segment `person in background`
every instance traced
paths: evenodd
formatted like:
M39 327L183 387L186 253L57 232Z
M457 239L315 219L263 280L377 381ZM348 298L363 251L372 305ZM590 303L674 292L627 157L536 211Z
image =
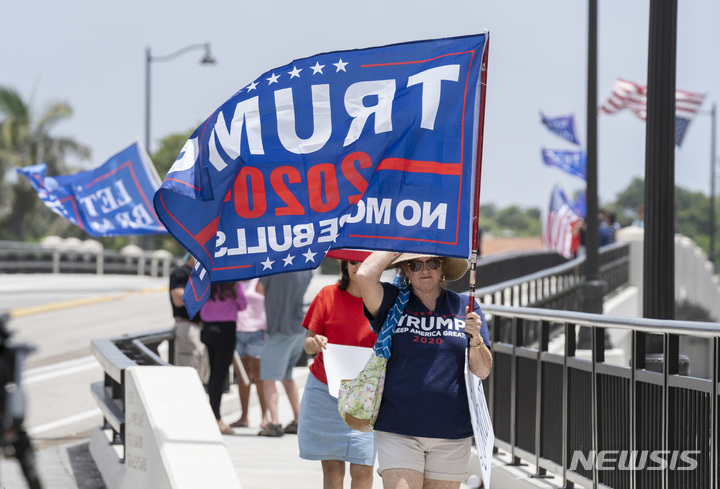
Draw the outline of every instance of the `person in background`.
M173 364L177 366L189 366L195 368L203 384L207 384L209 377L209 365L208 354L205 346L200 339L201 329L201 324L198 317L190 319L183 301L183 294L190 277L192 268L195 264L195 258L187 252L183 259L184 263L172 270L169 280L169 294L175 323L173 329L175 337L174 342L174 355Z
M353 250L337 250L327 255L344 257L340 263L341 275L339 282L321 289L311 304L302 325L308 330L304 343L305 352L311 355L316 354L310 367L300 407L298 438L300 457L309 460L320 460L323 472L323 489L343 489L347 462L351 465L349 469L352 489L371 489L376 452L375 437L373 432L366 433L350 429L338 413L338 398L329 392L322 352L328 343L373 348L378 336L371 329L363 313L360 289L355 276L361 262L370 253Z
M260 436L279 437L287 433L296 434L298 429L299 413L299 396L297 386L292 376L293 370L302 354L305 331L302 326L304 294L312 278L312 272L307 270L261 277L255 289L265 296L265 306L267 321L267 332L262 352L260 373L263 393L266 405L270 412L271 421L257 434ZM279 422L278 399L275 381L281 381L293 411L294 420L284 427Z
M638 207L637 212L637 217L632 221L631 225L637 227L644 228L644 204L640 204Z
M261 428L266 426L268 422L268 412L262 390L262 383L260 379L260 359L265 337L266 325L266 317L264 301L266 297L255 290L259 279L255 278L241 282L248 304L247 308L238 312L235 348L242 365L235 365L236 374L238 378L238 387L241 410L240 418L229 425L234 428L245 427L249 426L248 414L251 385L255 384L261 411ZM247 375L248 384L244 382L240 373L242 367Z
M203 322L201 334L201 339L208 349L210 368L210 373L208 385L208 393L210 405L217 421L218 426L222 434L231 434L235 431L221 419L220 406L225 384L233 358L235 348L237 315L239 311L244 310L247 306L247 300L239 282L211 283L210 297L200 310L199 315Z
M605 246L614 242L614 237L615 231L611 224L609 219L608 212L604 209L600 209L598 213L598 220L599 232L598 230L599 247Z
M466 358L471 372L481 378L486 378L492 369L492 356L489 348L489 331L476 301L473 312L469 312L469 297L446 289L444 283L462 278L470 264L464 259L420 254L375 251L363 262L357 273L366 315L375 332L381 328L400 291L395 285L379 281L385 268L397 268L410 289L409 298L392 337L391 354L387 365L384 390L375 429L380 474L385 489L411 489L432 488L457 489L466 478L473 431L465 383L464 367Z

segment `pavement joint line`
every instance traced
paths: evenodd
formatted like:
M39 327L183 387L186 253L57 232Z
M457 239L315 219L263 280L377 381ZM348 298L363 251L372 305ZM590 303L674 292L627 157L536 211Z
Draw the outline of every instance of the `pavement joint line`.
M161 286L152 288L144 289L137 291L130 291L118 294L112 294L103 296L62 301L41 305L15 309L8 311L11 319L58 310L88 305L122 299L134 295L141 295L149 293L162 292L168 291L168 286Z
M23 385L46 381L52 379L67 376L76 373L88 370L97 369L101 370L103 368L97 363L88 363L83 365L79 365L41 374L32 375L27 377L23 376Z
M102 416L102 411L97 408L67 417L46 423L32 427L26 428L27 433L32 436L37 434L85 420L95 416Z
M53 372L59 369L71 368L79 365L94 364L98 364L96 357L92 354L77 358L53 363L48 365L26 369L23 369L23 374L27 376L31 376L43 374L49 372Z

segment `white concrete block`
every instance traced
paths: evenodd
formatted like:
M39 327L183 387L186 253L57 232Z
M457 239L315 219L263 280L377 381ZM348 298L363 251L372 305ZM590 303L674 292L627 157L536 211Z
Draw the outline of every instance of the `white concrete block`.
M208 399L195 370L190 367L137 366L125 370L125 409L126 425L125 478L121 489L196 489L202 487L217 489L241 489L235 469L209 405Z

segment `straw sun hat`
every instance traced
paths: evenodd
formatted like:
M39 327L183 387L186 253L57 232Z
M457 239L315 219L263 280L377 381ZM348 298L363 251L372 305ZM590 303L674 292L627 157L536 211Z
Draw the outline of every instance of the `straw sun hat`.
M464 276L469 267L469 263L466 259L451 257L446 257L434 255L409 253L400 253L391 261L387 268L400 268L401 265L406 262L420 259L433 258L441 258L443 262L443 273L446 282L451 282L459 279Z

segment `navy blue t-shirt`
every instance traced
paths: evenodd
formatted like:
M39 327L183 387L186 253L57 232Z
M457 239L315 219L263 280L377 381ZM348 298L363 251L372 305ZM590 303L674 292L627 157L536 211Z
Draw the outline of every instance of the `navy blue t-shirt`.
M469 297L444 289L436 302L436 311L429 311L418 297L411 292L407 305L393 336L391 353L387 368L384 390L375 429L403 435L433 438L456 439L468 437L473 435L464 376L465 357L468 343L465 333L465 308L469 302ZM373 330L379 331L389 310L397 298L398 288L388 283L382 283L384 291L383 300L375 319L365 310ZM486 345L490 345L488 328L476 301L475 310L483 319L481 335Z

